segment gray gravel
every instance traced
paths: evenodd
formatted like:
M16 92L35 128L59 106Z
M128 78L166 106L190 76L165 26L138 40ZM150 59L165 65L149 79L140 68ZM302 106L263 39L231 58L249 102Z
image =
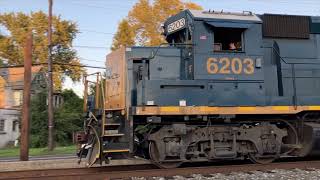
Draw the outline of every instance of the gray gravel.
M219 173L207 175L195 174L191 176L185 177L181 176L167 177L154 177L150 178L138 177L133 177L132 180L221 180L219 179L228 180L316 180L320 179L320 169L309 169L305 170L297 169L288 170L276 169L277 170L267 171L266 172L260 171L252 171L247 173L239 172L235 172L228 174L223 174Z

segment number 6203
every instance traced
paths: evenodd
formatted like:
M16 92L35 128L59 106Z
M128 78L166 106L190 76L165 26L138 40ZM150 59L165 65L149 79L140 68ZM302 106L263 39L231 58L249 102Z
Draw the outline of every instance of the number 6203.
M253 74L255 69L254 66L254 61L250 58L241 59L236 57L231 59L227 58L228 57L224 57L219 59L215 58L208 58L207 61L207 72L210 74L232 74L230 73L237 74L243 74L241 73L249 74Z

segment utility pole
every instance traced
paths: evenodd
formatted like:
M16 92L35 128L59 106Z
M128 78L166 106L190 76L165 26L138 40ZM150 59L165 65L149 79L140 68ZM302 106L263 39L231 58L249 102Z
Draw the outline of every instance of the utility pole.
M21 128L21 132L20 159L22 161L28 161L29 157L29 142L30 112L30 105L31 85L31 75L32 55L32 33L31 31L26 40L26 41L24 49L24 85L23 100L22 119Z
M48 0L49 4L48 26L48 150L51 151L54 149L54 128L53 109L53 97L52 99L53 93L53 87L52 68L52 59L51 55L52 47L51 43L52 37L52 12L53 0Z

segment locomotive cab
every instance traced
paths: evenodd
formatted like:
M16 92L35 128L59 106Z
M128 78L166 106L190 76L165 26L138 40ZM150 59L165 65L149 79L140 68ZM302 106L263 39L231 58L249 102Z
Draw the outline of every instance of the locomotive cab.
M186 73L185 80L190 80L184 83L187 88L191 85L187 83L196 83L198 88L193 88L189 95L179 99L185 99L188 105L217 106L249 106L264 105L264 84L263 63L262 34L262 21L258 16L249 12L237 13L185 10L176 15L169 18L164 25L165 29L164 34L168 43L175 47L184 45L185 49L183 51L188 53L189 58L181 57L181 63L185 66L180 69ZM205 99L195 100L200 98L196 94L202 94Z

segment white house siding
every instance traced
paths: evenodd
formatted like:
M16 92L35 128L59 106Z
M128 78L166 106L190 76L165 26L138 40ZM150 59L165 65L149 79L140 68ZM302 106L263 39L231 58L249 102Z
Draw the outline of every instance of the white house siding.
M3 119L5 120L5 127L4 131L0 131L0 148L5 147L8 143L12 143L19 138L20 132L19 126L21 119L21 109L23 93L23 78L24 68L11 68L9 69L0 69L0 75L4 81L0 87L3 86L5 87L4 92L0 98L0 100L4 101L4 105L0 103L1 107L0 108L0 120ZM32 89L36 93L42 91L45 87L46 84L45 79L45 74L40 72L41 68L40 66L35 66L37 67L32 67L32 78L37 77L37 79L33 80L32 85ZM14 122L17 122L15 131L13 131L13 126Z
M20 112L16 110L2 109L0 109L0 121L3 120L4 120L4 131L0 131L0 148L6 147L5 146L9 143L14 143L15 140L19 138L19 123L15 123L15 122L19 122ZM15 131L13 131L13 127L15 124Z

